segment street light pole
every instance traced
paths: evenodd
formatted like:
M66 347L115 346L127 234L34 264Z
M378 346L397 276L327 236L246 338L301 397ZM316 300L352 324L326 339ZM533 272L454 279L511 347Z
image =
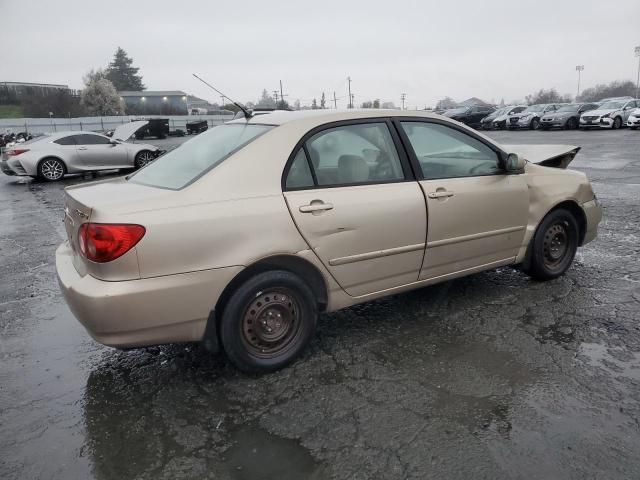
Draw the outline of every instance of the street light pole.
M638 72L637 77L636 94L636 98L640 98L640 46L636 46L634 52L635 50L635 56L638 57Z
M584 69L584 65L577 65L575 68L578 73L578 82L577 91L576 100L577 102L580 92L580 85L581 73Z

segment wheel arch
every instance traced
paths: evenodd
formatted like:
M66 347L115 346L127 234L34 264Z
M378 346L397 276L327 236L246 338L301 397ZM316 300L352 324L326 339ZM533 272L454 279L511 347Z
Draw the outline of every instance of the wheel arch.
M39 175L40 171L40 167L43 162L49 159L54 159L59 161L63 164L65 171L65 173L70 173L69 170L67 163L60 156L56 155L45 155L37 161L36 166L36 174Z
M263 258L249 265L236 275L223 290L208 318L203 339L206 348L212 351L220 350L219 331L219 323L227 303L233 293L248 279L260 273L277 270L284 270L297 275L306 282L311 289L316 299L319 312L325 311L328 304L328 288L324 276L312 263L298 256L289 254L280 254Z
M577 220L579 230L578 235L578 246L582 246L586 233L587 221L585 212L576 201L571 199L559 202L549 209L539 220L528 243L525 256L522 263L526 266L530 262L531 247L537 231L540 225L548 215L554 211L561 209L569 210Z

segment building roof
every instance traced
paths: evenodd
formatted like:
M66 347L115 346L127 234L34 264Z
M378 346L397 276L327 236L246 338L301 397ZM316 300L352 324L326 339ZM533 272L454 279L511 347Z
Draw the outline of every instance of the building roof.
M151 97L158 96L162 97L167 96L178 96L182 97L188 95L182 91L151 91L145 90L143 91L121 91L117 93L122 97Z
M16 86L35 87L46 88L50 88L69 89L68 85L56 84L39 83L19 82L9 82L1 81L0 85L16 87Z
M484 105L490 105L488 104L482 100L476 97L472 97L468 99L458 103L458 106L465 106Z

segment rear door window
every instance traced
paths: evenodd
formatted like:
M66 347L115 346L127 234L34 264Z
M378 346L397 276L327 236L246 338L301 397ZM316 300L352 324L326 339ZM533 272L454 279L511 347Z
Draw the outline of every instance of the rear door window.
M62 137L58 139L53 142L59 145L63 145L67 146L68 145L76 145L76 141L75 139L77 135L71 135L63 137Z
M76 139L76 143L79 145L105 145L110 144L110 139L98 135L84 134L75 135Z
M403 169L391 135L385 122L348 125L341 126L321 131L309 139L306 144L318 186L331 186L401 181L405 179Z

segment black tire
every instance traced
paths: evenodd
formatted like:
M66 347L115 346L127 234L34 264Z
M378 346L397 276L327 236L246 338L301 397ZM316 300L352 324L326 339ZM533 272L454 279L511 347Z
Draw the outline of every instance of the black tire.
M41 160L38 165L37 172L40 179L50 182L61 180L67 172L66 166L59 158L50 157Z
M153 153L148 150L142 150L136 154L134 164L136 169L140 169L153 161L154 159Z
M247 372L270 372L281 368L292 362L304 349L314 334L318 315L317 303L312 291L306 283L292 272L276 270L261 273L251 278L235 290L224 307L219 327L220 340L224 351L231 362L240 370Z
M570 118L567 122L565 126L566 129L572 130L578 128L578 123L576 119L574 118Z
M612 129L620 129L622 126L622 121L621 117L616 117L614 120L612 127Z
M579 243L579 229L577 221L571 212L562 208L560 208L547 214L538 227L530 243L523 269L530 277L541 281L553 279L563 275L572 263Z
M530 127L531 130L536 130L539 128L540 124L539 119L535 118L534 118L531 120Z

